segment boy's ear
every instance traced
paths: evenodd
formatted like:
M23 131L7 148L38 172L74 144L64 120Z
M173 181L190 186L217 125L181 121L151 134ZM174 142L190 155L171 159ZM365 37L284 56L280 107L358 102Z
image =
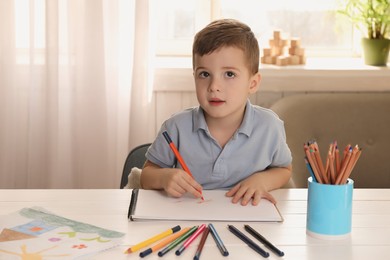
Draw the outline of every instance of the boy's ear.
M251 94L255 93L258 89L261 81L261 76L260 72L257 72L256 74L251 77L250 84L249 93Z

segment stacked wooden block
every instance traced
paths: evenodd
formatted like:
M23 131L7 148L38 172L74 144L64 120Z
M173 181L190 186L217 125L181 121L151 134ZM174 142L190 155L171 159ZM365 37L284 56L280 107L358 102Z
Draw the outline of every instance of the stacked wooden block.
M270 48L263 48L263 55L261 58L261 63L266 64L274 64L280 66L305 64L306 60L304 50L301 46L299 38L293 38L289 40L281 38L281 31L273 31L273 39L270 39L269 42Z

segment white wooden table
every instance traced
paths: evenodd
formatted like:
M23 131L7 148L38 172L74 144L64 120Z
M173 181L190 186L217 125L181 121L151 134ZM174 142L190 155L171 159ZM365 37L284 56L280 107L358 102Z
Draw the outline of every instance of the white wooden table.
M350 238L334 241L316 239L306 235L306 211L307 189L281 189L273 192L278 202L278 206L284 218L284 223L249 223L284 252L285 256L281 258L271 252L269 259L297 259L301 260L342 259L390 259L390 189L354 189L352 232ZM88 259L140 259L138 252L130 255L122 254L126 249L131 246L175 225L179 224L183 227L201 224L197 222L128 222L127 215L131 190L106 190L12 190L2 189L0 193L0 215L8 214L25 207L40 206L58 215L75 220L126 233L123 244L116 248L94 256ZM208 238L200 258L209 260L220 259L263 259L256 253L237 238L226 228L227 224L233 224L243 231L243 223L233 223L215 222L213 223L230 254L228 257L222 257L212 238ZM161 258L155 253L143 259L192 259L198 243L199 238L180 256L176 256L172 251ZM4 255L0 255L0 259L6 259Z

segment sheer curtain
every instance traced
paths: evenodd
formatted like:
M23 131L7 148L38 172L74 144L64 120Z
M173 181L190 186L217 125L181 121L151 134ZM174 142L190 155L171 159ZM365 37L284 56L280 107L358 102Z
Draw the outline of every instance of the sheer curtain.
M139 55L148 55L148 38L144 38L141 52L135 49L139 44L134 36L139 30L148 31L148 1L122 0L0 0L0 16L3 20L0 24L0 188L118 188L123 164L129 150L138 142L146 141L152 138L145 133L141 135L143 129L148 128L148 118L150 97L147 61ZM139 15L139 11L144 12L141 21ZM133 64L143 64L139 68Z

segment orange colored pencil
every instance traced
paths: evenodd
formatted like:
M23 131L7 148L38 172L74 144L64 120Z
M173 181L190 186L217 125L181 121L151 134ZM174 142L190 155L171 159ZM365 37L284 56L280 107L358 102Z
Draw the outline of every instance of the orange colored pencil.
M191 172L185 162L181 155L177 149L175 145L167 132L166 131L162 133L176 157L183 169L187 174L193 178L194 178ZM204 200L204 198L202 194L202 192L200 189L201 199Z
M343 158L341 169L338 175L336 180L336 184L341 184L341 180L343 179L344 172L345 172L351 157L352 151L351 147L349 151L350 152L345 153L344 160Z
M314 153L319 169L319 171L322 177L322 179L325 184L329 183L328 178L327 178L323 163L322 162L321 156L318 147L318 145L315 145L314 148Z
M356 145L353 149L350 160L349 161L345 171L343 174L342 178L340 182L340 184L345 184L352 171L353 166L356 164L357 156L358 152L360 151L358 145Z

